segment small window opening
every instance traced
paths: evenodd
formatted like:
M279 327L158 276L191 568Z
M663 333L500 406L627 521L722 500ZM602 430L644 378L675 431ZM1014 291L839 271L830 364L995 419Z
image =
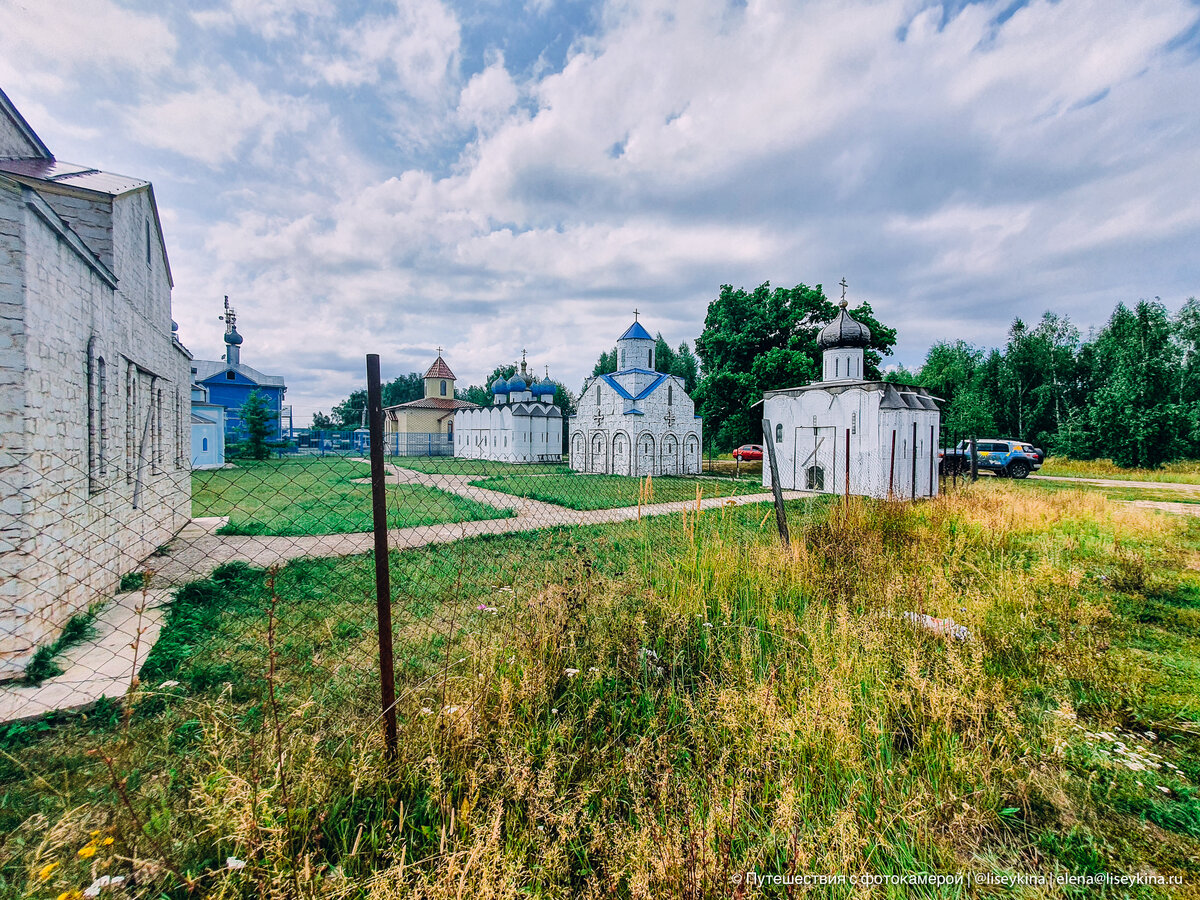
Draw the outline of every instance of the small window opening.
M445 396L447 392L447 383L444 379L440 383L440 391L442 396Z
M776 433L775 437L776 443L781 443L783 440L783 424L776 424Z

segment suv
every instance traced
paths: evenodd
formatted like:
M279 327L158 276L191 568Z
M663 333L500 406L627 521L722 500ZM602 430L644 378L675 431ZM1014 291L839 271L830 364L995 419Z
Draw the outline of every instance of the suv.
M976 442L978 471L989 472L997 476L1023 479L1042 466L1042 452L1032 445L1024 442L1008 440L982 439ZM971 466L971 449L969 440L962 440L955 449L945 453L941 463L946 474L970 472Z

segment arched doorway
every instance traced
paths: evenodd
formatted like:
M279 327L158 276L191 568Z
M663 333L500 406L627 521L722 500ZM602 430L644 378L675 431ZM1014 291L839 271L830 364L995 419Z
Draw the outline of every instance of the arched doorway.
M612 447L612 474L629 475L630 468L629 437L624 433L619 431L613 436Z
M688 434L685 439L684 448L684 470L686 474L700 474L701 468L700 441L697 434Z
M638 476L657 474L655 462L655 439L650 433L644 432L637 438L635 450L636 472Z
M571 464L572 468L578 471L585 471L587 467L587 462L585 450L586 446L585 439L581 433L576 432L572 437L570 446Z
M587 471L598 473L608 473L606 446L606 435L602 432L594 432L591 438L591 451L590 464Z
M662 438L659 457L660 461L658 472L663 475L678 475L680 471L679 450L679 442L675 435L669 433Z

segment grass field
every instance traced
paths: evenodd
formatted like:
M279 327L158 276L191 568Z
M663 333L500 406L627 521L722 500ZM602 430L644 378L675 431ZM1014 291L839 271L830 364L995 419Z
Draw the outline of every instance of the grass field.
M523 474L570 473L570 467L565 463L533 463L520 465L489 460L448 457L388 457L388 463L404 468L427 473L456 475L485 476L508 474Z
M365 532L372 529L371 485L357 482L369 476L369 464L339 457L330 456L240 462L236 468L193 472L193 516L228 516L230 520L218 533L234 535L314 535ZM495 508L431 487L417 485L390 485L387 496L389 528L510 517L514 512Z
M595 510L639 505L639 496L647 503L695 500L698 488L701 498L721 497L765 492L760 482L753 480L736 481L715 478L659 477L649 480L650 494L642 494L647 480L623 476L570 474L541 476L501 475L471 482L479 487L559 505L577 510Z
M1147 500L1151 501L1200 504L1200 489L1195 491L1164 488L1155 488L1155 482L1146 482L1146 487L1115 487L1093 484L1031 479L1017 483L1030 490L1043 491L1068 491L1083 490L1100 494L1111 500L1126 501Z
M264 573L233 564L180 591L127 714L117 703L76 719L8 728L0 757L0 895L52 897L85 887L99 874L137 875L146 896L521 897L785 896L785 891L731 888L733 873L1044 875L1153 872L1185 879L1190 888L1119 887L1109 897L1187 896L1200 877L1200 522L1116 506L1091 491L1036 492L992 479L927 504L789 502L794 549L783 553L761 507L731 508L613 525L484 538L393 554L400 757L394 770L381 760L370 557L291 562L267 585ZM949 641L906 624L905 610L952 617L969 629L970 641ZM919 890L830 888L830 896L975 896L952 885ZM1102 892L1051 884L1016 896L1089 898Z
M1189 461L1165 464L1157 469L1120 468L1110 460L1077 460L1051 456L1046 459L1040 474L1066 477L1097 478L1120 480L1200 484L1200 461Z

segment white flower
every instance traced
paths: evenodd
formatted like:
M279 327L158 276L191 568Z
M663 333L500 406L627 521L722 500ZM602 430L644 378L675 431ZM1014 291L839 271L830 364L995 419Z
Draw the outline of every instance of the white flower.
M594 667L589 667L589 673L599 673L600 670L596 667L592 666Z
M91 898L98 897L103 889L110 887L114 888L120 886L125 880L125 876L112 876L104 875L96 879L88 888L83 891L83 896Z
M425 715L431 715L433 710L429 707L421 707L421 713Z
M703 623L703 627L707 629L711 629L714 627L712 623L707 621Z
M454 705L450 706L446 706L443 711L448 714L452 714L456 713L460 710L460 706Z
M568 678L571 678L579 674L580 670L573 668L565 668L565 673Z
M1169 793L1170 789L1166 786L1160 785L1159 784L1158 789L1165 794Z
M551 712L553 715L557 715L559 711L558 708L552 708Z
M172 688L180 686L180 682L176 680L168 680L160 683L160 688Z
M246 865L245 861L232 856L227 858L226 863L227 868L231 870L238 870L243 869Z

